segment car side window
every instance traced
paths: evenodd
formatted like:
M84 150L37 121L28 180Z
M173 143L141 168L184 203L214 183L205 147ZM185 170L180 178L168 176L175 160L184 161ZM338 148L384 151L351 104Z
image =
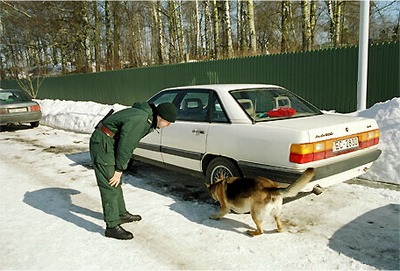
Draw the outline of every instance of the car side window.
M156 96L150 99L149 102L154 104L156 106L162 103L168 102L173 103L179 93L179 91L165 91L167 92L163 92Z
M226 115L218 98L216 95L212 95L215 97L213 97L212 114L212 122L224 123L228 123L229 121Z
M177 120L192 121L198 121L203 122L208 121L208 115L210 92L208 91L192 90L194 91L187 91L181 100L178 106L178 113Z

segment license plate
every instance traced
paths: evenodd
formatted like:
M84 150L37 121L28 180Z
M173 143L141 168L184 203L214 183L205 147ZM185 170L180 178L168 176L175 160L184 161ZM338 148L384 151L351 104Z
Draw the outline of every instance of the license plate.
M17 113L26 112L28 111L27 108L15 108L13 109L8 109L9 113Z
M333 144L333 152L336 152L343 151L359 147L358 137L351 137L353 138L349 138L341 140L335 141Z

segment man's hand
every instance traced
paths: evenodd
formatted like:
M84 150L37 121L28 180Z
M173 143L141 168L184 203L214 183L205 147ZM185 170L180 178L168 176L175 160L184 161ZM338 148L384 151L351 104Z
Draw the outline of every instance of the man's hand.
M115 187L117 187L119 185L122 174L122 172L119 172L115 171L113 176L109 181L109 185Z

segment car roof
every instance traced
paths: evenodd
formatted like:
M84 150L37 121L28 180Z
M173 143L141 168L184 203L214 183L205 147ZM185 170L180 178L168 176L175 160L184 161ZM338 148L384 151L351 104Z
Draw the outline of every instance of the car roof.
M192 85L175 87L167 88L163 90L174 90L195 89L209 89L219 91L224 91L222 92L229 91L238 89L259 88L265 88L267 87L272 88L270 87L279 88L284 88L281 86L269 84L211 84L207 85Z
M1 89L0 87L0 91L23 91L20 89Z

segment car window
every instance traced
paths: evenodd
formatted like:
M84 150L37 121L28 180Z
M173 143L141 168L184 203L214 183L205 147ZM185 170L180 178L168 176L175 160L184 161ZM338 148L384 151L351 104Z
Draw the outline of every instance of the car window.
M210 91L196 90L192 90L186 92L180 101L178 105L178 113L177 120L194 121L199 121L203 122L208 121L208 113L210 96L211 92Z
M213 94L212 112L212 122L224 123L228 123L229 121L218 98L216 94L214 96Z
M31 99L28 95L21 91L15 91L9 90L11 91L0 91L0 103L3 104L9 104L16 103L27 102L31 101Z
M149 102L152 103L157 106L158 105L162 103L168 102L173 103L176 98L180 92L178 91L164 91L166 92L162 92L150 99Z
M311 115L322 114L318 109L309 103L287 90L279 88L263 88L261 89L244 89L231 91L232 96L236 99L238 103L245 112L255 121L263 121L297 117L309 116Z

